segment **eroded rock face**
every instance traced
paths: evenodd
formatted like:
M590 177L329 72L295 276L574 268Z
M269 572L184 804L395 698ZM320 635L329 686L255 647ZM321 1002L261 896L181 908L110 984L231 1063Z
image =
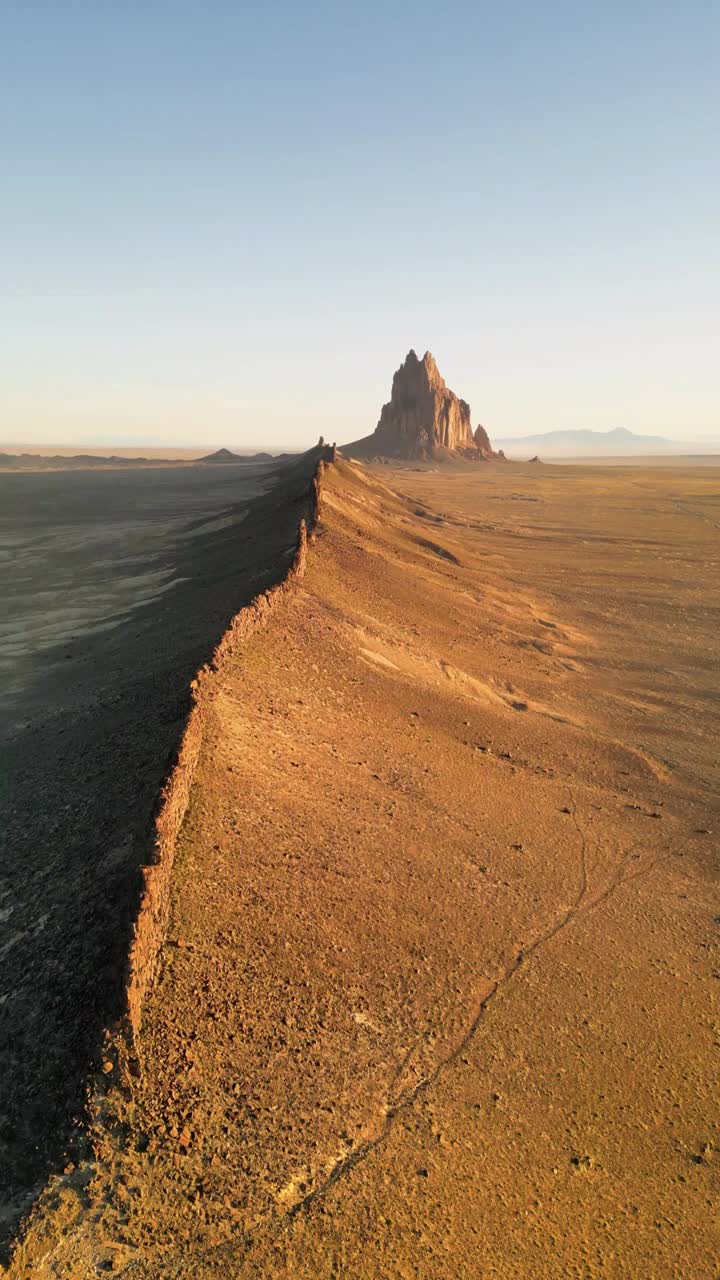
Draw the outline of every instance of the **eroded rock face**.
M484 458L492 458L494 455L488 434L485 428L479 423L474 434L474 441L475 445Z
M390 401L383 406L374 439L378 452L403 456L431 453L439 447L455 450L472 448L473 444L469 405L454 394L446 385L431 354L427 351L421 361L412 349L394 376Z
M430 351L420 359L411 349L404 362L394 374L390 400L383 406L377 427L372 435L344 447L345 452L355 457L415 458L442 457L446 451L477 460L495 456L485 429L480 426L473 436L469 405L448 388Z

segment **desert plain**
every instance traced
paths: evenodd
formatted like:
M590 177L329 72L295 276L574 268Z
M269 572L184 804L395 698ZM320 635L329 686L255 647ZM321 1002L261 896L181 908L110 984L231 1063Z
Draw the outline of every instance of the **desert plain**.
M716 1278L720 1273L718 1218L720 917L717 883L720 584L720 467L569 466L488 462L422 466L364 465L338 457L323 474L320 511L302 582L221 669L174 867L171 916L157 980L144 1008L139 1070L130 1082L98 1072L86 1149L55 1172L27 1224L8 1271L13 1276L257 1277L263 1280L533 1280L537 1277Z

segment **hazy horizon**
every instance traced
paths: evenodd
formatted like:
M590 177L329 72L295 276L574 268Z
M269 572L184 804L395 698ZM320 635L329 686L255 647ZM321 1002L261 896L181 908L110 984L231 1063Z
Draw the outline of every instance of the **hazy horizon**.
M371 4L348 12L326 3L261 11L223 2L66 8L42 1L4 14L2 97L14 127L4 135L4 309L0 438L34 444L268 447L303 448L319 436L349 441L372 431L396 370L410 347L432 350L444 377L495 439L583 426L694 440L720 435L715 343L720 278L716 214L720 193L714 146L720 112L716 73L718 10L707 3L610 5L586 11L563 1L546 10L521 2L491 12L465 1L447 6Z
M238 444L232 440L179 441L154 439L129 442L88 438L83 441L62 440L50 441L4 440L0 438L0 453L12 454L26 451L37 454L42 451L50 455L55 451L66 454L72 451L92 454L94 449L104 453L116 448L120 454L129 452L170 455L174 450L179 459L185 454L211 453L224 447L242 454L266 452L274 455L301 451L312 446L317 438L300 443L280 443L248 440ZM578 427L514 436L493 434L492 443L498 447L514 446L522 452L522 446L540 445L544 440L550 442L546 447L547 456L603 456L605 451L601 449L596 454L574 442L572 437L590 434L599 447L605 437L610 445L618 429L596 430ZM669 448L658 450L668 456L682 456L685 448L690 455L703 453L703 446L711 453L720 452L720 433L683 440L660 436L650 432L631 433L631 440L641 440L645 436L652 441L662 440ZM570 437L567 454L560 447L557 438ZM607 450L607 456L616 456L618 449L612 448ZM338 445L346 442L344 435L337 440Z

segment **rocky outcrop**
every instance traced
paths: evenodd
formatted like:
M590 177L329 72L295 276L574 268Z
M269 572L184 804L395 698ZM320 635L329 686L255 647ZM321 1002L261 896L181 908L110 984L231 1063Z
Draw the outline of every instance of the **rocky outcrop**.
M343 452L355 457L430 458L452 453L476 459L494 456L487 434L481 427L482 444L473 436L469 404L448 388L430 351L420 359L411 349L404 362L394 374L390 400L383 406L375 432L370 436L343 447Z
M487 460L495 460L506 461L503 450L495 450L493 449L486 429L479 423L474 434L474 439L475 445L482 459Z
M494 456L491 444L486 429L479 423L473 436L475 445L484 458L491 458Z
M383 406L374 439L378 452L411 455L426 452L430 453L439 448L454 450L470 448L473 444L469 405L454 394L446 385L431 354L427 351L421 361L412 349L394 376L390 401Z

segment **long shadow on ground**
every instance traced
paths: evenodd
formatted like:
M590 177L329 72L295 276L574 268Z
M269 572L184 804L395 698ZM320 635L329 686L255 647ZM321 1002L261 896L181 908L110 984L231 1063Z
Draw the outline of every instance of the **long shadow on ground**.
M85 1077L96 1065L103 1030L120 1013L124 964L140 886L139 866L148 859L158 792L171 764L189 706L189 682L240 607L283 576L295 551L298 519L309 514L311 481L318 450L283 468L272 491L243 505L231 527L188 540L170 559L182 581L109 632L87 638L75 663L60 652L47 652L26 725L4 735L0 745L3 816L0 853L4 883L0 896L0 973L0 1254L6 1248L22 1215L52 1172L62 1167L77 1149ZM49 717L38 709L56 707Z

